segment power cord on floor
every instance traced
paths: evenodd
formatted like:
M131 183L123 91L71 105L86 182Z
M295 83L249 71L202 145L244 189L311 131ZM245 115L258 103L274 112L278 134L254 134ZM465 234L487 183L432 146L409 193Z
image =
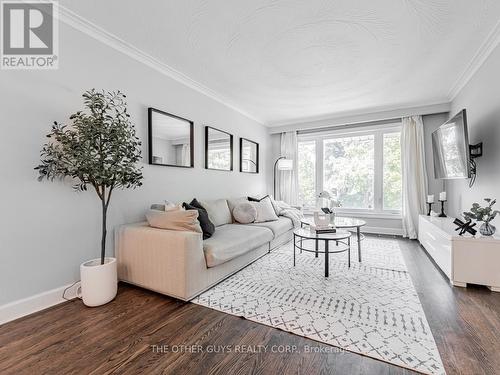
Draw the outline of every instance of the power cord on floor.
M74 301L75 298L68 298L66 297L66 293L69 289L73 288L76 284L80 282L80 280L78 280L71 285L64 289L62 296L63 299L67 301ZM81 297L77 296L76 297L76 298L81 299Z

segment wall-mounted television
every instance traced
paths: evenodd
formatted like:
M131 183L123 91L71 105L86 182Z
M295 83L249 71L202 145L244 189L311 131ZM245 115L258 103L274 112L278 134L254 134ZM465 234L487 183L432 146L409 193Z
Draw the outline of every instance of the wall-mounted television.
M450 179L471 178L470 154L466 114L466 110L464 109L457 114L432 133L432 143L434 163L434 170L435 178L440 179Z

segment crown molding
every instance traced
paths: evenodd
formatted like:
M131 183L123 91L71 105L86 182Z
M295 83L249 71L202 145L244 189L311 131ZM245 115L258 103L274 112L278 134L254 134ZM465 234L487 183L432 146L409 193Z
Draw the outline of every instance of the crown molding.
M66 24L83 33L97 40L147 66L174 80L197 91L255 121L262 125L266 125L264 121L238 107L234 104L226 97L222 95L173 68L111 33L65 7L59 4L59 19Z
M399 118L412 115L424 115L449 112L451 108L451 103L442 101L435 103L417 103L403 107L394 108L389 106L385 107L373 108L370 110L363 110L339 113L328 116L302 119L298 121L271 123L269 126L269 133L272 134L290 131L296 131L309 129L361 123L378 121Z
M476 53L469 63L467 67L454 84L448 94L450 102L453 101L460 92L484 63L500 42L500 22L499 20L486 39L481 45Z

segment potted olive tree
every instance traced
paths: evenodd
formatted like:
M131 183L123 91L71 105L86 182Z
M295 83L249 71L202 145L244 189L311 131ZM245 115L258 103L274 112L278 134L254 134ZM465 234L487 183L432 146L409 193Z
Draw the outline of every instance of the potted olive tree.
M138 166L141 156L141 143L136 134L128 113L124 94L120 92L106 92L93 89L83 94L85 109L70 116L71 125L64 125L55 121L48 136L49 140L41 149L41 163L35 168L39 173L38 181L61 179L71 180L74 191L85 191L94 189L101 203L102 217L101 257L85 262L80 266L81 280L81 293L83 301L87 306L99 306L115 298L117 290L116 258L106 257L107 213L112 193L119 188L135 188L142 185L142 167Z

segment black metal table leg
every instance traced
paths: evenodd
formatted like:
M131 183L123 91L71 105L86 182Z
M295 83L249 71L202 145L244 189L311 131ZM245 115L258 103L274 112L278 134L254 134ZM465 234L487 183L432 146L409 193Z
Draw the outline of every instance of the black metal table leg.
M294 233L293 248L293 264L294 268L296 264L296 258L295 260L296 256L295 254L296 250L296 236Z
M318 255L318 249L319 245L319 241L316 237L315 242L315 256L317 259Z
M358 225L357 230L357 236L358 254L358 261L360 262L362 261L361 254L361 247L360 232L360 228Z
M351 239L349 236L348 241L348 268L350 268L350 257L351 251L350 253L351 247Z
M329 277L329 241L327 240L325 240L325 277Z

